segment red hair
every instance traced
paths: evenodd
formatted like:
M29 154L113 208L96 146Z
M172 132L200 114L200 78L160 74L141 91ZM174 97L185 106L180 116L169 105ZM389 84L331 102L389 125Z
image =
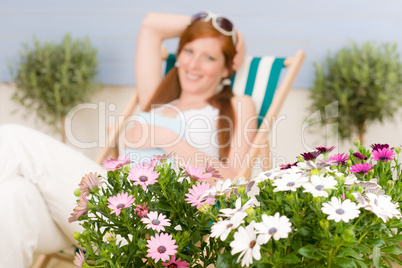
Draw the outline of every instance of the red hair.
M219 157L222 161L229 155L230 145L235 124L234 125L235 119L234 110L231 103L231 99L234 95L230 86L225 85L219 93L214 95L207 100L208 103L219 110L219 117L217 122L218 134L218 142L220 146L219 151ZM223 35L212 25L211 21L206 22L198 20L188 26L181 36L176 56L179 55L185 44L199 38L206 37L218 37L221 41L222 52L225 59L225 66L229 72L229 78L233 75L234 71L232 67L234 58L236 51L231 36L227 36ZM150 101L145 107L144 111L150 111L152 104L163 104L168 103L180 97L181 91L177 68L173 67L168 73L159 85Z

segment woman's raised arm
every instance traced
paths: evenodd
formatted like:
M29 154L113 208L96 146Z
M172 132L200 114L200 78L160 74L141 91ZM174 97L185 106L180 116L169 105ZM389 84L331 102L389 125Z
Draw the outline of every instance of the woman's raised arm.
M142 23L137 40L136 56L135 61L135 72L137 84L137 89L139 92L139 98L141 109L146 106L162 79L161 69L162 63L161 46L163 40L175 37L179 37L188 25L191 17L184 15L154 13L148 13Z

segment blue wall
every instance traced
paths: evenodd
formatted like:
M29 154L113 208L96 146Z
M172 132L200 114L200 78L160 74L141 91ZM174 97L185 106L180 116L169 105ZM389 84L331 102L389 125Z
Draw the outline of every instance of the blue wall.
M70 32L73 37L89 36L93 45L99 49L100 73L98 79L105 84L114 85L134 85L134 54L139 26L146 13L150 11L189 14L202 10L209 10L227 15L234 21L237 27L245 36L249 54L286 56L293 55L298 48L306 50L307 58L294 87L303 88L311 87L314 76L313 62L322 62L330 51L335 51L348 44L350 39L360 43L370 40L378 42L397 42L402 53L402 1L392 0L339 0L335 1L323 0L283 0L279 1L267 0L227 0L223 1L213 0L166 0L33 0L1 0L0 5L0 81L11 81L8 66L17 62L23 43L31 44L34 36L43 41L59 42L66 33ZM168 41L167 45L172 52L176 45L176 41Z

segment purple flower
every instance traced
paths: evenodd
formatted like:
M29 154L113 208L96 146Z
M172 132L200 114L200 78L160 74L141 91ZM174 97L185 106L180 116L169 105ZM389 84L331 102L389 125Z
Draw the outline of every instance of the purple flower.
M338 165L343 164L341 165L345 165L345 163L348 159L348 155L344 154L336 154L332 156L328 159L328 161L332 161L338 164Z
M316 151L317 150L321 153L328 153L332 151L335 147L335 146L328 147L324 147L320 146L321 147L316 147Z
M389 148L389 145L387 144L372 144L371 146L374 152L375 151L376 151L380 149L385 149Z
M296 166L298 162L297 161L292 164L289 164L281 165L280 168L282 170L290 169L292 166Z
M302 153L301 155L304 159L306 161L314 160L322 153L318 151L316 151L312 152Z
M360 160L367 160L367 157L357 152L354 152L353 155L354 156Z
M373 151L373 159L377 161L390 161L394 159L395 152L393 150L386 148L382 148L384 149L380 149Z
M367 175L369 171L373 169L372 166L374 165L367 163L362 163L364 164L359 163L352 166L351 167L350 172L354 173L358 173L362 174L362 173Z

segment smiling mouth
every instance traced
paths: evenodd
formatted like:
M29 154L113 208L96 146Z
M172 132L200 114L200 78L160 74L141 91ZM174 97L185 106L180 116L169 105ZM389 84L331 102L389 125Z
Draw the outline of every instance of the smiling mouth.
M196 80L200 78L200 76L189 74L187 72L186 77L192 80Z

